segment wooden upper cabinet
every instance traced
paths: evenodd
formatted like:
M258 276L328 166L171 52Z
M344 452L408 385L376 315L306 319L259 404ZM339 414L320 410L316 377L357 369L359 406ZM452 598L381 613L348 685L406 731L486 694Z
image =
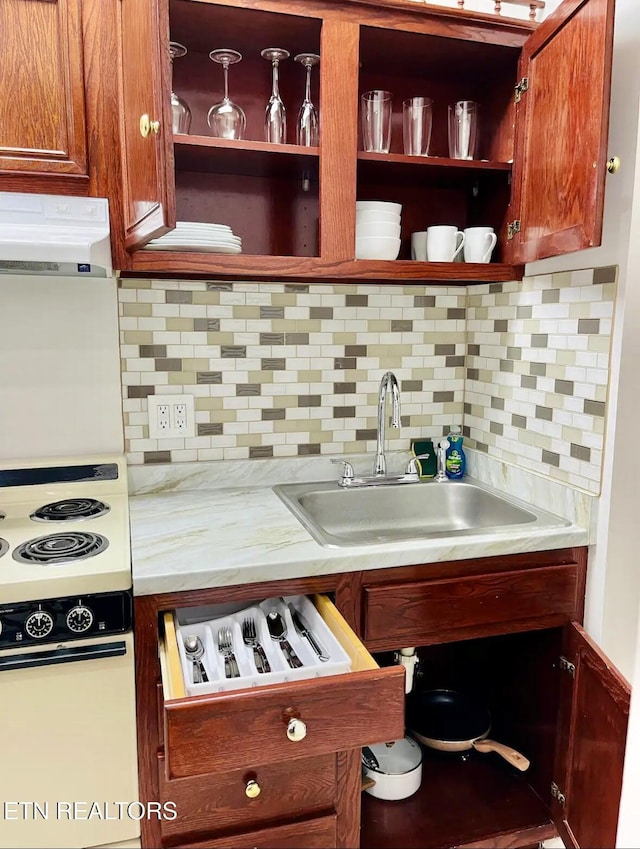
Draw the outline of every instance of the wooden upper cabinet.
M547 19L526 42L520 61L519 78L527 80L527 87L516 108L516 145L514 161L512 217L520 223L520 231L513 239L513 262L523 263L576 251L598 245L601 241L606 167L614 8L614 0L564 0L556 12Z
M0 75L4 94L0 101L0 188L9 189L63 192L65 182L74 185L77 193L84 193L82 185L88 183L81 13L81 0L3 0L0 4L0 31L2 35L2 49L0 53Z
M169 96L170 78L169 40L167 0L126 0L120 4L121 16L121 130L124 185L124 223L126 246L131 249L175 227L175 198L172 127Z
M561 708L558 726L558 740L552 810L555 823L566 846L600 849L615 847L630 701L630 686L580 626L573 622L566 627L564 643L564 656L575 668L565 674L561 691Z

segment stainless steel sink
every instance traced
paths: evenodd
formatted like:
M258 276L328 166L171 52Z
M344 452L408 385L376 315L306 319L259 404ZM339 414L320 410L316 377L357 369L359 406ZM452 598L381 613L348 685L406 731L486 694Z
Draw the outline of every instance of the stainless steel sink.
M565 520L499 495L474 483L457 481L442 483L430 482L345 489L332 482L285 484L274 486L273 490L316 540L323 546L338 548L387 542L464 535L511 526L530 525L545 519L555 525L569 525Z

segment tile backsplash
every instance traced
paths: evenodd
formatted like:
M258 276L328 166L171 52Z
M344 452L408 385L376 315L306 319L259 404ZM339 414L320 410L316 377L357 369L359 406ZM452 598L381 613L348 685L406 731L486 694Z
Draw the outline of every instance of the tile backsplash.
M402 428L387 431L389 449L407 449L412 439L441 436L452 423L463 423L468 444L506 460L597 493L599 489L616 268L606 268L527 278L521 282L463 287L380 285L329 285L233 282L122 280L119 292L125 437L129 464L370 452L375 450L378 387L382 373L391 368L401 384ZM189 439L153 440L148 437L147 396L151 394L194 394L197 435Z

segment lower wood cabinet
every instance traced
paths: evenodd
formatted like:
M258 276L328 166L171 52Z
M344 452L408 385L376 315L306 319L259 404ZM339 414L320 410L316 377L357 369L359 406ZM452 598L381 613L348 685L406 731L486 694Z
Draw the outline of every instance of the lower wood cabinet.
M233 836L191 844L180 844L186 849L325 849L336 846L337 824L337 818L335 814L319 818L301 821Z

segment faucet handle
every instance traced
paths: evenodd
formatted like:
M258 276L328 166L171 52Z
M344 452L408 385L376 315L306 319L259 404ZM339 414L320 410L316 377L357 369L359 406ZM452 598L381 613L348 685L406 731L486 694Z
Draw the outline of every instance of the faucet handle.
M427 459L431 456L428 452L423 454L420 454L413 457L409 460L406 471L406 475L414 475L419 476L417 464L417 460Z
M341 480L349 480L354 478L354 470L352 464L348 461L338 458L330 458L330 462L334 464L343 464L343 470Z

